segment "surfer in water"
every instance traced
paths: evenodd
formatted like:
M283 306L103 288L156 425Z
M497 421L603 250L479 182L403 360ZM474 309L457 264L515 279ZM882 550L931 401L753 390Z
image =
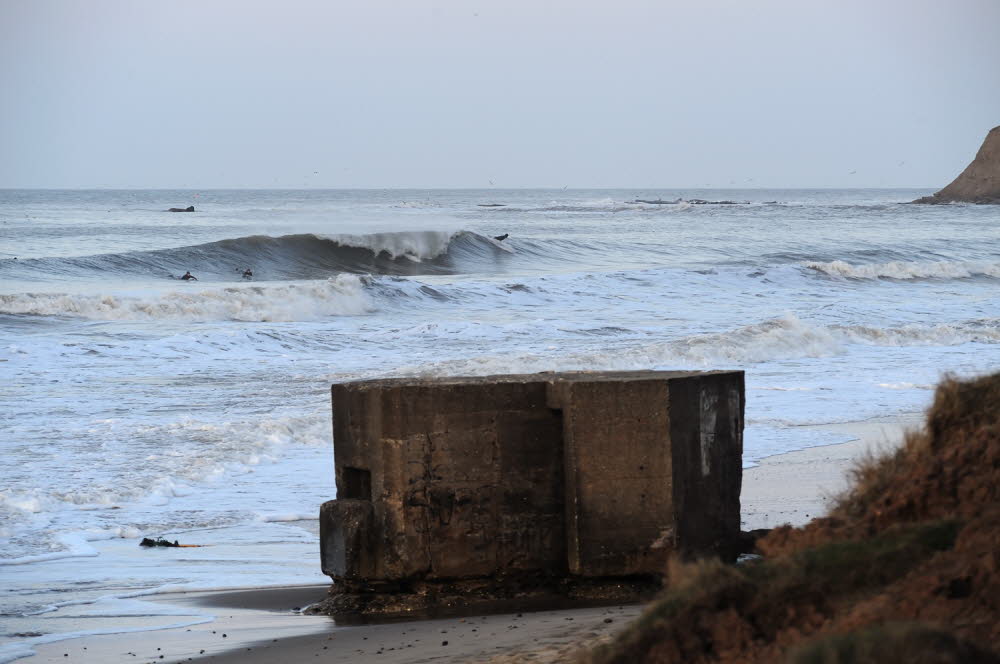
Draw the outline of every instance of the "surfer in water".
M508 238L509 237L509 233L505 233L505 234L498 236L494 236L494 239L498 241L502 241Z
M186 271L186 273L182 276L179 278L182 280L188 281L192 280L197 281L197 278L190 273L190 271Z
M243 271L242 275L243 279L248 280L252 280L253 276L253 274L252 270L248 267Z

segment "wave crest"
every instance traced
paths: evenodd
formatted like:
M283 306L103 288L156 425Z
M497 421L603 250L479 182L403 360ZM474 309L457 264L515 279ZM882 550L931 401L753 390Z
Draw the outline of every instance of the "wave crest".
M0 313L45 316L72 316L98 320L171 320L186 321L231 320L257 322L283 322L308 320L337 315L357 315L371 311L374 307L365 290L365 278L350 274L342 274L328 280L299 284L213 288L203 288L193 292L173 291L145 296L117 295L95 295L32 293L0 296Z
M327 235L316 235L319 239L328 240L339 246L367 249L377 256L384 253L393 259L406 258L417 262L436 258L446 253L454 237L460 233L444 231L416 231L412 232L390 232L359 235L351 234Z
M148 278L162 278L190 271L203 281L237 281L245 268L250 267L257 281L320 279L339 273L391 275L448 274L476 269L480 262L493 260L500 252L510 253L510 249L487 237L468 231L401 231L357 235L347 234L331 235L297 234L274 237L261 235L239 237L196 245L154 250L71 257L54 257L0 261L0 278L49 280L53 277L73 279L127 275Z
M721 368L808 358L828 357L846 354L850 345L878 347L953 346L968 343L1000 344L1000 319L984 319L928 326L915 324L884 328L860 325L828 325L806 322L791 314L718 333L694 335L670 341L614 347L611 351L589 350L556 357L534 353L491 355L402 368L399 372L404 375L485 375L496 373L526 373L575 370L590 371L612 370Z
M852 265L840 260L829 262L806 262L804 267L832 276L851 279L893 279L902 280L925 279L960 279L978 276L1000 277L1000 263L980 261L946 262L913 262L895 261L883 263Z

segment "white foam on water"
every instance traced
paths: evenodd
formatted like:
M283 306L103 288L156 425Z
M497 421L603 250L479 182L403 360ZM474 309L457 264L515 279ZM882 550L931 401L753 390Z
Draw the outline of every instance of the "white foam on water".
M1000 262L970 261L959 262L947 261L931 262L923 261L917 262L895 261L882 263L851 265L843 261L838 260L829 262L807 262L804 266L833 276L854 279L897 279L901 280L922 279L961 279L977 276L1000 277Z
M518 373L563 370L616 370L681 366L691 368L738 366L807 358L821 358L844 355L853 344L877 347L952 346L973 342L1000 342L1000 328L955 324L929 326L909 325L895 329L883 329L865 326L831 326L808 323L791 313L781 317L724 332L691 336L671 341L636 343L606 349L550 355L539 353L488 355L421 366L401 367L400 373L439 375L486 375L503 371ZM405 332L411 335L442 331L442 326L435 322ZM483 327L477 323L462 323L457 328L445 329L445 334L463 334L473 327ZM511 337L512 331L490 332L489 337ZM539 331L526 327L524 335L531 336ZM773 390L800 390L805 388L771 388Z
M0 295L0 313L46 316L75 316L95 320L237 321L260 322L313 320L330 316L363 314L372 310L373 304L365 293L362 277L350 274L341 274L325 281L259 286L216 287L178 290L144 296L35 293Z
M400 231L368 234L337 234L316 236L344 246L369 249L377 255L383 253L392 258L404 257L414 261L433 259L447 252L450 242L457 232L451 231Z
M308 513L267 513L257 515L257 519L263 522L290 522L312 520L316 519L316 511Z
M58 551L12 558L0 559L0 566L7 566L20 565L68 558L95 557L99 554L90 544L84 533L65 533L58 535L54 538L63 548Z
M145 427L143 434L159 441L175 440L179 443L145 456L133 469L83 475L77 480L68 477L65 484L42 488L0 490L0 513L8 541L32 548L46 547L47 551L0 559L0 565L24 565L51 560L97 556L91 543L116 538L138 538L179 528L206 527L253 520L254 504L270 507L256 512L276 514L261 521L295 520L315 517L315 507L332 493L332 459L326 459L330 433L325 417L313 416L217 424L187 420L160 427ZM313 476L326 465L329 461L330 475L316 477L314 492L298 490L277 500L267 478L287 483ZM238 489L241 477L259 476L254 483L264 490L251 500ZM215 495L214 509L200 509L205 490ZM191 436L207 441L208 445L189 442ZM233 491L220 490L234 483Z

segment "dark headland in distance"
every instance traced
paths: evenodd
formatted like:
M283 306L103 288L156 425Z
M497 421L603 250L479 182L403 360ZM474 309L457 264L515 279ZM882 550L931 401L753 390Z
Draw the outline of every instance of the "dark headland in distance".
M981 204L1000 204L1000 125L990 130L974 159L958 177L948 185L932 195L917 199L912 203L925 204L937 204L959 202Z

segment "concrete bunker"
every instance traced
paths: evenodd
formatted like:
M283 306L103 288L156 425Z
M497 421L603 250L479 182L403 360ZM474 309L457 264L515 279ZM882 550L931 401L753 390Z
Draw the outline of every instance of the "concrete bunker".
M320 513L322 571L335 581L329 611L391 612L543 593L568 596L624 599L659 585L671 552L735 559L739 546L744 384L743 372L645 372L559 373L460 378L370 380L332 386L337 499L323 504Z

